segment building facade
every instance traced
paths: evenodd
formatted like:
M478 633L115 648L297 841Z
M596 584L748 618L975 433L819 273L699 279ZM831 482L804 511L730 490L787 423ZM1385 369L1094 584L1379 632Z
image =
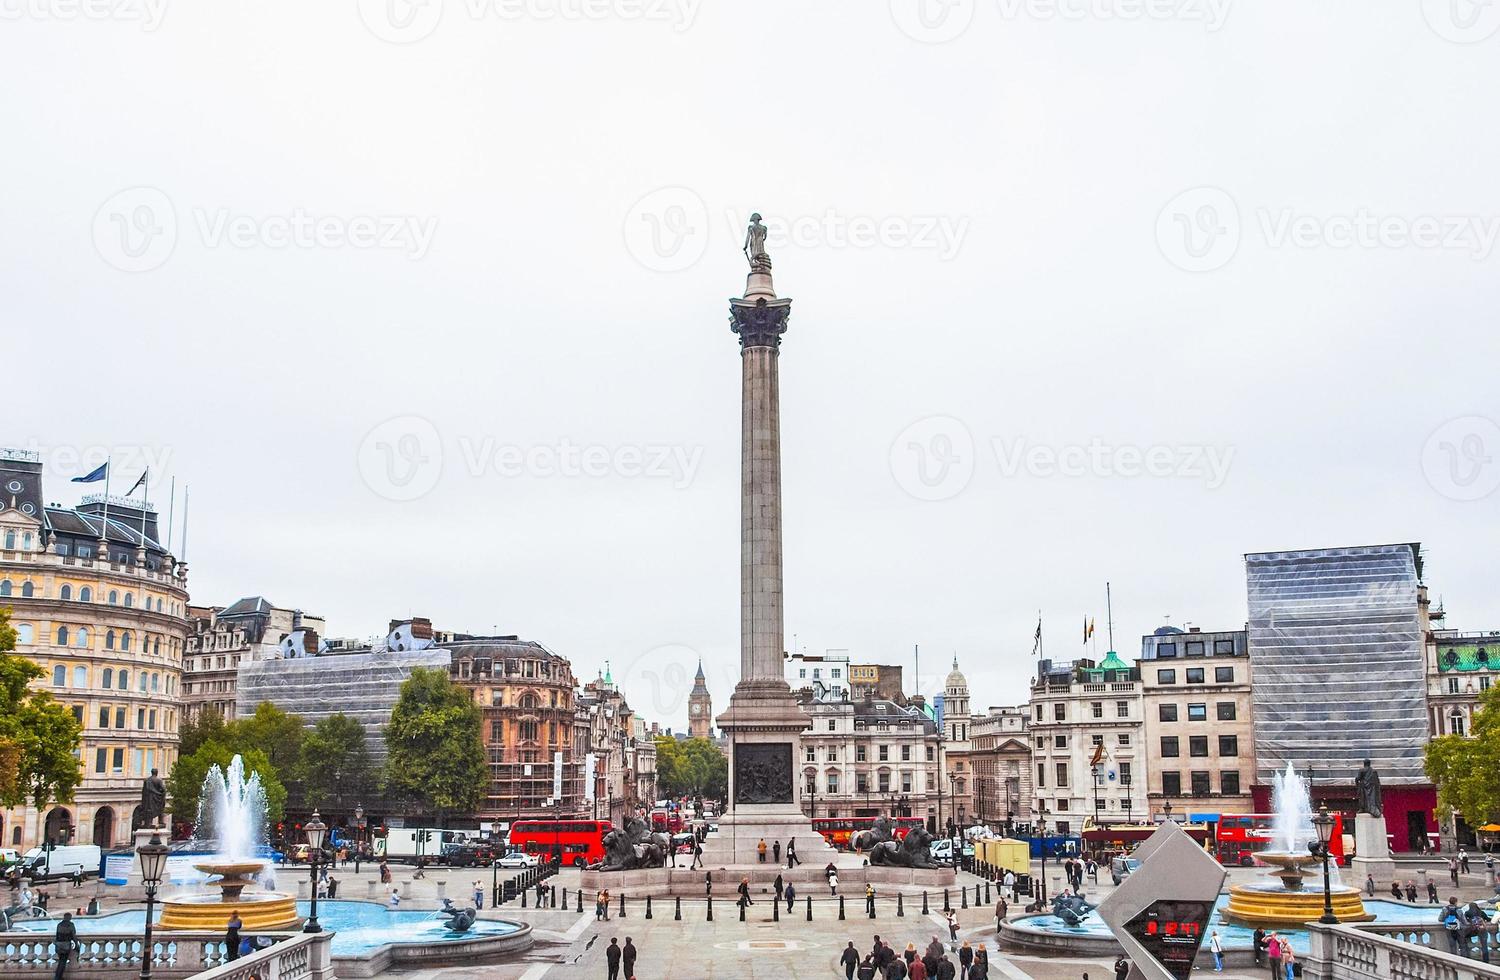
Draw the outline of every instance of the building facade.
M900 665L860 664L851 664L849 668L849 678L852 700L860 700L871 698L882 699L901 704L906 702L903 680L903 669Z
M606 666L605 670L582 688L576 700L574 750L585 775L592 774L579 814L609 819L619 826L626 816L656 801L656 744L647 724L634 713Z
M1143 699L1139 670L1125 663L1111 650L1101 662L1084 659L1066 665L1040 660L1029 698L1029 722L1038 809L1045 808L1050 828L1064 834L1081 832L1086 823L1132 822L1145 815Z
M1018 823L1028 823L1035 804L1033 771L1028 723L1029 713L1027 706L990 707L987 713L973 716L971 721L969 762L973 775L972 811L974 820L995 831L1011 834Z
M820 701L807 697L801 703L813 724L799 739L799 763L804 813L813 818L888 814L923 817L934 830L951 812L939 794L948 792L941 779L940 734L935 723L919 711L882 698Z
M302 653L316 653L320 634L325 628L322 618L305 616L298 610L277 608L262 596L245 597L228 606L189 606L189 615L192 625L183 666L182 707L184 720L194 720L208 708L229 721L237 717L238 668L240 663L285 657L284 642L296 631L300 639L311 639L314 648L309 652L304 641Z
M1426 646L1429 735L1434 738L1449 735L1471 738L1480 697L1500 680L1500 632L1467 632L1446 629L1430 631ZM1442 849L1450 852L1460 846L1474 848L1479 844L1474 827L1460 814L1437 814ZM1441 613L1434 613L1433 619L1441 618Z
M1166 803L1190 821L1217 824L1220 813L1254 813L1251 787L1255 777L1254 706L1246 631L1206 632L1163 627L1143 638L1139 665L1144 701L1144 741L1147 803L1150 814L1164 814Z
M181 666L189 630L187 569L160 543L156 512L138 500L90 495L75 509L43 505L42 464L37 453L0 449L0 605L11 608L11 621L18 634L17 653L41 665L46 675L35 683L71 710L84 729L76 754L84 777L71 802L49 805L40 813L31 805L0 811L0 839L9 847L24 849L44 843L97 843L105 847L128 843L140 798L141 783L155 769L166 775L176 758L180 717Z
M799 653L786 653L784 661L785 678L792 692L819 700L843 701L851 695L850 661L847 654L830 651L822 655L810 655Z
M950 673L945 678L943 708L940 718L943 736L940 749L941 770L947 782L946 790L948 797L947 814L953 819L955 827L966 827L976 820L974 802L975 774L972 753L970 702L969 688L965 675L961 672L955 655Z

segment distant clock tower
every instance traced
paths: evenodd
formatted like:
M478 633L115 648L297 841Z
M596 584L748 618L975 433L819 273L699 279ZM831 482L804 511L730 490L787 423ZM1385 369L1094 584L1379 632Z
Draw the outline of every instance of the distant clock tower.
M711 697L706 685L705 677L700 660L695 678L694 686L689 696L689 736L693 738L712 738L712 720Z

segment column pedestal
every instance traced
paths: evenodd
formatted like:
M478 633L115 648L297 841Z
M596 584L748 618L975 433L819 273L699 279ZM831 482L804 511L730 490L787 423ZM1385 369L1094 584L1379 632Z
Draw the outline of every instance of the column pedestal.
M1377 892L1386 890L1396 875L1395 862L1391 859L1384 818L1359 812L1356 816L1355 831L1356 855L1351 862L1356 887L1362 888L1366 877L1371 875L1377 884Z

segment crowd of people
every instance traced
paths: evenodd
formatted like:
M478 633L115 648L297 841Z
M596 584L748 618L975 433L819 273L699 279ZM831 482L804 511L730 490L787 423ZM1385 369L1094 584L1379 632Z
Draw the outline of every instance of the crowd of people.
M907 943L905 949L898 953L889 942L875 934L870 950L862 954L853 941L849 941L839 960L847 980L972 980L988 980L990 967L988 948L984 943L972 944L965 940L950 951L935 935L922 951L913 943Z

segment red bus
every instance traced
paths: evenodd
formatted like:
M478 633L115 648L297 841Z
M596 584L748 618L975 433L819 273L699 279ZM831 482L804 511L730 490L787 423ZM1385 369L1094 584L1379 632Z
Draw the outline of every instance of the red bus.
M658 809L651 812L651 825L653 831L673 835L681 832L685 826L680 812Z
M512 849L538 855L543 861L560 860L565 864L580 867L601 860L606 857L601 838L613 827L610 821L578 820L523 820L514 822L511 826L508 842Z
M817 818L812 821L813 827L829 844L837 849L848 850L853 849L853 841L861 833L873 829L876 817L835 817L831 818ZM893 833L899 839L904 838L911 829L925 825L924 819L916 817L892 817Z
M1274 816L1267 814L1222 814L1218 823L1215 847L1217 859L1225 866L1251 866L1255 863L1254 854L1267 848L1271 841ZM1334 823L1329 848L1331 855L1339 865L1348 865L1342 813L1331 812Z

